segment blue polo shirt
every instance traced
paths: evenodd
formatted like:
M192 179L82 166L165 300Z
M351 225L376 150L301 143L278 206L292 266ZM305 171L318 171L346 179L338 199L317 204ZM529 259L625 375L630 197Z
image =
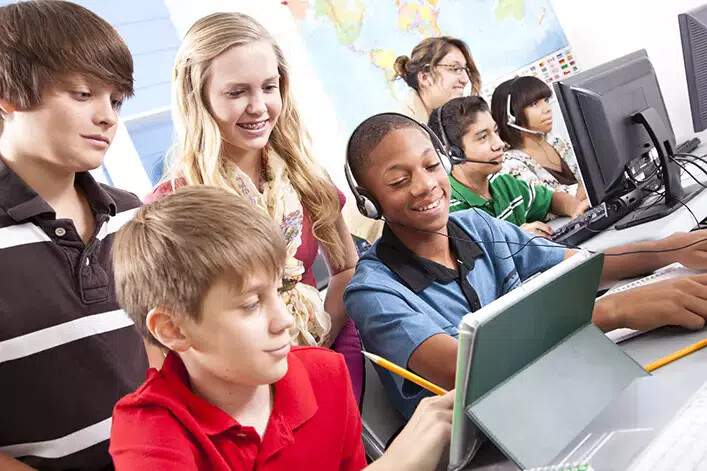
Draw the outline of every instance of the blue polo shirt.
M446 334L458 338L458 326L463 316L491 302L512 290L524 280L561 262L565 254L564 248L545 239L532 237L514 225L493 218L481 211L472 208L449 215L448 229L450 237L450 247L459 260L462 277L455 271L414 254L394 234L386 224L381 238L359 260L355 273L344 293L345 307L359 329L366 349L402 366L407 367L410 356L419 345L433 335ZM426 390L386 370L378 368L380 378L396 408L406 417L410 417L420 400L429 394Z

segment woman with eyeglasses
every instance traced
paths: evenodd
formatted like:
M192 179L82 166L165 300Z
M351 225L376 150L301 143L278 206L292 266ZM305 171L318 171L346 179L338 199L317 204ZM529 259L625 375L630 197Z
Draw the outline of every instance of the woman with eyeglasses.
M411 89L410 97L401 109L402 113L410 116L423 123L427 123L431 111L441 106L452 98L463 96L467 86L471 83L471 94L478 95L480 91L480 74L464 41L446 36L426 38L413 49L410 57L404 55L397 57L394 65L396 78L401 78Z

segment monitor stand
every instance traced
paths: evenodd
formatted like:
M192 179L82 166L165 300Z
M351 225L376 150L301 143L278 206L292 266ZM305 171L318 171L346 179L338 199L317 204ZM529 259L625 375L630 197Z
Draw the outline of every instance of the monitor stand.
M635 209L633 213L636 216L627 221L615 225L616 230L624 229L642 224L665 217L687 204L690 200L704 189L701 185L695 183L686 187L682 187L683 195L680 199L675 201L673 205L668 205L666 202L657 204L651 203L642 205Z
M661 166L660 170L662 186L664 191L665 203L650 205L644 208L639 207L635 210L638 214L628 222L618 224L614 227L618 230L638 225L665 217L686 204L690 199L700 192L703 188L700 184L691 185L684 188L681 183L679 167L672 159L673 153L673 138L664 121L654 108L650 107L632 115L632 121L644 127L650 138L657 152Z

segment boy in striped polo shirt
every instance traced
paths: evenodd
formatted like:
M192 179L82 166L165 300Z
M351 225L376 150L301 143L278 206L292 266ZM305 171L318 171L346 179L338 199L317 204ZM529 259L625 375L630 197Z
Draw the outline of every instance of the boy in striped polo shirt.
M3 471L36 469L112 470L108 446L112 409L119 399L136 388L144 378L148 364L144 343L115 299L110 253L114 232L131 217L140 200L132 194L97 183L87 171L99 167L116 132L120 103L133 92L133 62L129 50L112 26L88 10L67 1L18 2L0 8L0 380L0 467Z
M450 176L451 190L450 212L473 208L478 208L493 216L521 227L525 231L548 237L552 235L552 231L545 221L549 213L559 216L577 217L588 209L588 204L567 193L555 192L545 186L532 186L508 174L500 174L505 145L498 135L498 128L483 98L476 96L455 98L431 114L429 125L438 135L444 134L450 151L471 160L455 166Z

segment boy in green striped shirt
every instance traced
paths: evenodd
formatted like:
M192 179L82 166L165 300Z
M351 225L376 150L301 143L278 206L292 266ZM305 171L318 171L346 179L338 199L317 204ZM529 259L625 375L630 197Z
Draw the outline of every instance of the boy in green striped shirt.
M523 230L547 237L552 236L552 230L544 222L550 213L560 216L578 217L588 209L588 204L567 193L555 192L544 186L531 186L509 174L500 174L505 144L498 135L498 128L483 97L471 96L452 99L430 115L429 125L438 136L444 135L449 152L470 160L454 166L450 179L452 191L449 212L472 208L478 208L495 217L520 226Z

